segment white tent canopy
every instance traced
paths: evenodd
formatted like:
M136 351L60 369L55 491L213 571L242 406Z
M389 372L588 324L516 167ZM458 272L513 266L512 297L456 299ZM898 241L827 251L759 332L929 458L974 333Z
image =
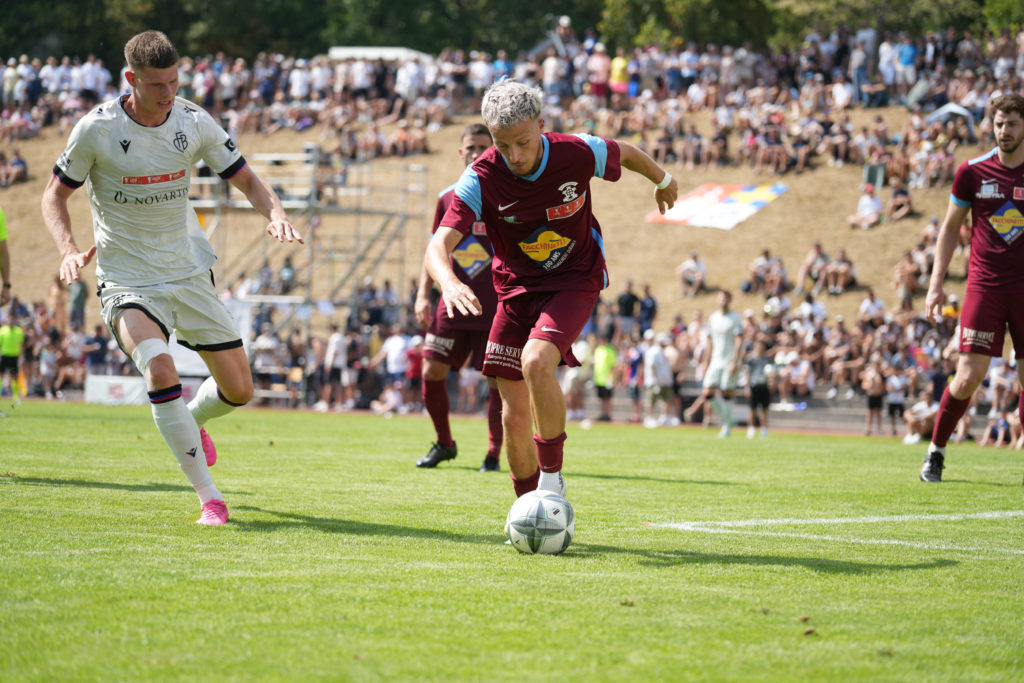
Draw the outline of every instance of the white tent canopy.
M929 124L937 120L941 121L945 121L952 116L960 116L965 117L972 143L976 139L975 135L973 117L970 111L962 106L955 103L948 103L937 109L928 116L925 121Z
M386 61L404 61L417 60L421 62L428 62L434 60L431 55L410 48L400 47L345 46L329 47L328 56L332 61L341 61L349 59L364 59L373 60L382 59Z

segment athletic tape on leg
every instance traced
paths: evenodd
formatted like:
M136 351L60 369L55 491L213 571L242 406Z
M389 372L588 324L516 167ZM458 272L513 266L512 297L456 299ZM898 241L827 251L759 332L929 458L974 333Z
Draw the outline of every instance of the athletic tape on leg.
M140 373L145 374L147 368L157 356L165 354L170 354L170 349L166 341L158 338L150 338L140 342L133 351L131 355L132 359Z

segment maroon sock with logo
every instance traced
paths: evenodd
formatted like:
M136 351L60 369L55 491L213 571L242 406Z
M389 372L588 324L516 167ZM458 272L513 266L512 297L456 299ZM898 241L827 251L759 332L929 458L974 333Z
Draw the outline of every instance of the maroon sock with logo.
M558 436L552 439L543 439L536 433L533 438L537 446L538 458L540 468L543 472L550 473L561 472L563 460L563 445L566 438L565 431Z
M943 393L933 432L932 443L941 448L945 447L958 422L963 416L967 409L970 399L958 399L952 396L947 385Z
M528 492L536 489L538 485L540 473L539 468L531 475L523 479L517 479L514 475L510 474L514 487L517 499Z
M433 423L437 437L438 442L443 446L449 447L453 445L450 429L449 416L449 398L445 380L423 380L422 394L424 405Z
M496 388L491 388L488 406L488 426L489 446L487 455L497 458L500 453L503 442L502 407L502 403L500 395Z

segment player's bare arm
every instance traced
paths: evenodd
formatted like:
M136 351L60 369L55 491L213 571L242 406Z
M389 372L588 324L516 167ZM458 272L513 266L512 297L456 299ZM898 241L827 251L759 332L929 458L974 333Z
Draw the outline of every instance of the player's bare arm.
M230 181L233 185L245 194L251 205L269 220L266 231L280 242L295 242L304 243L303 237L290 222L278 196L247 164Z
M417 320L420 325L424 329L428 327L432 316L432 306L430 300L430 291L433 284L433 280L427 270L426 263L422 264L414 306L414 312Z
M94 245L84 252L79 250L72 233L70 215L68 209L68 199L74 191L60 182L55 176L51 176L42 198L41 206L44 223L50 233L61 256L60 277L67 285L79 280L79 271L87 265L96 253L96 246Z
M655 186L654 198L661 214L665 214L666 209L671 208L678 196L678 184L674 178L645 152L632 144L627 142L616 140L620 150L620 162L623 167L640 174L649 179Z
M441 225L434 234L427 248L424 261L425 270L439 286L449 317L453 317L456 311L466 315L478 316L482 314L481 304L471 288L459 280L451 265L451 254L463 238L462 233L450 227Z
M968 213L969 207L961 206L950 200L937 240L934 262L925 303L925 312L929 321L935 322L945 299L943 284L948 267L957 246L960 227Z

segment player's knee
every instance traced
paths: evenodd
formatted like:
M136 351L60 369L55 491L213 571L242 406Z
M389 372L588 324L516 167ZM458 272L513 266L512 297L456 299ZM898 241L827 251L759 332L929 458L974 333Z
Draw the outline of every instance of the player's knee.
M169 387L179 383L177 372L170 354L170 350L166 341L159 338L148 338L138 343L130 355L136 367L143 376L147 378L151 386L161 388Z
M254 392L254 388L251 376L246 376L235 379L230 383L223 386L219 385L218 388L223 399L235 406L245 405L252 400Z
M537 381L547 378L553 378L555 368L543 353L533 351L524 349L521 359L522 372L525 379L531 384Z

